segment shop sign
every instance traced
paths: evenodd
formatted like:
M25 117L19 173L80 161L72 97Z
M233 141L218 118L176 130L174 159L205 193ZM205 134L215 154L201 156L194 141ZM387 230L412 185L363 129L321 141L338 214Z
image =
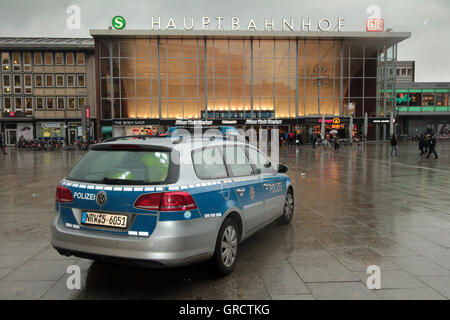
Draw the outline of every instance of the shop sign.
M44 122L46 123L41 123L42 128L60 128L60 123L58 122Z
M113 123L113 125L122 125L126 126L139 125L145 125L146 123L146 121L144 120L114 120Z
M175 126L187 126L185 125L192 126L201 126L212 125L214 121L210 120L175 120Z
M11 118L26 117L26 113L24 112L15 112L12 111L8 112L2 112L2 117Z
M333 118L332 123L335 124L340 124L341 120L340 122L340 118Z
M280 125L284 122L280 119L273 120L271 119L247 119L245 123L247 125Z

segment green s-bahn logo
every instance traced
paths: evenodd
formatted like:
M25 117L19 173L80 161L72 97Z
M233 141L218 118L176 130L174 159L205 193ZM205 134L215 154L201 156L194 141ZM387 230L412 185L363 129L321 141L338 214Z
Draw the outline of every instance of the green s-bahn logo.
M124 18L125 17L119 16L114 16L112 20L112 25L115 29L120 30L121 30L126 27L126 22Z

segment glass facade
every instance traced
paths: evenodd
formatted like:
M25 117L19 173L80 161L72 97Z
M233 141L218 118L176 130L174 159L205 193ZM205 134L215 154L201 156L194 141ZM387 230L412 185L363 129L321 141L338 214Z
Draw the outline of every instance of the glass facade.
M394 89L395 79L396 45L388 47L381 41L371 41L332 39L230 38L199 37L179 38L142 38L112 37L97 39L98 51L98 64L100 75L100 103L102 119L184 119L283 118L296 118L322 115L363 117L366 111L370 117L385 116L394 109L395 97L388 94L388 89Z

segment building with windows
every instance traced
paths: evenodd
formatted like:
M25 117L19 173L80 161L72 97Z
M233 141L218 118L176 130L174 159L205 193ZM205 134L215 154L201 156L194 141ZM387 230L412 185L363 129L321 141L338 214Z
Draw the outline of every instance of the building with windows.
M399 82L396 86L396 105L397 123L399 127L398 132L405 134L414 136L424 133L427 127L431 128L436 133L443 136L448 136L450 133L450 101L449 97L450 91L450 82Z
M411 36L409 32L331 32L194 30L187 31L173 30L90 30L95 42L97 77L97 128L99 136L131 134L140 132L148 128L161 129L170 125L187 123L230 124L244 127L273 125L286 129L300 129L307 141L312 132L320 132L321 120L325 118L327 129L337 129L342 136L349 136L349 127L361 132L365 114L368 115L368 139L381 139L389 136L389 124L379 119L388 119L395 110L395 100L392 94L397 82L396 64L397 44Z
M81 109L84 104L90 107L90 131L93 135L96 118L95 79L95 68L94 41L90 39L56 38L0 38L0 52L1 56L0 77L0 103L1 115L0 119L1 131L6 133L6 145L14 145L21 136L27 139L65 139L69 144L82 136L81 123Z

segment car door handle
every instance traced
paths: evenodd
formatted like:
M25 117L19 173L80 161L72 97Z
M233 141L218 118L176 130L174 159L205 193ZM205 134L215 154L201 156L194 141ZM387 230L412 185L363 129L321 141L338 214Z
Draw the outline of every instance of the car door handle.
M242 197L245 191L245 188L237 188L236 190L238 194Z

